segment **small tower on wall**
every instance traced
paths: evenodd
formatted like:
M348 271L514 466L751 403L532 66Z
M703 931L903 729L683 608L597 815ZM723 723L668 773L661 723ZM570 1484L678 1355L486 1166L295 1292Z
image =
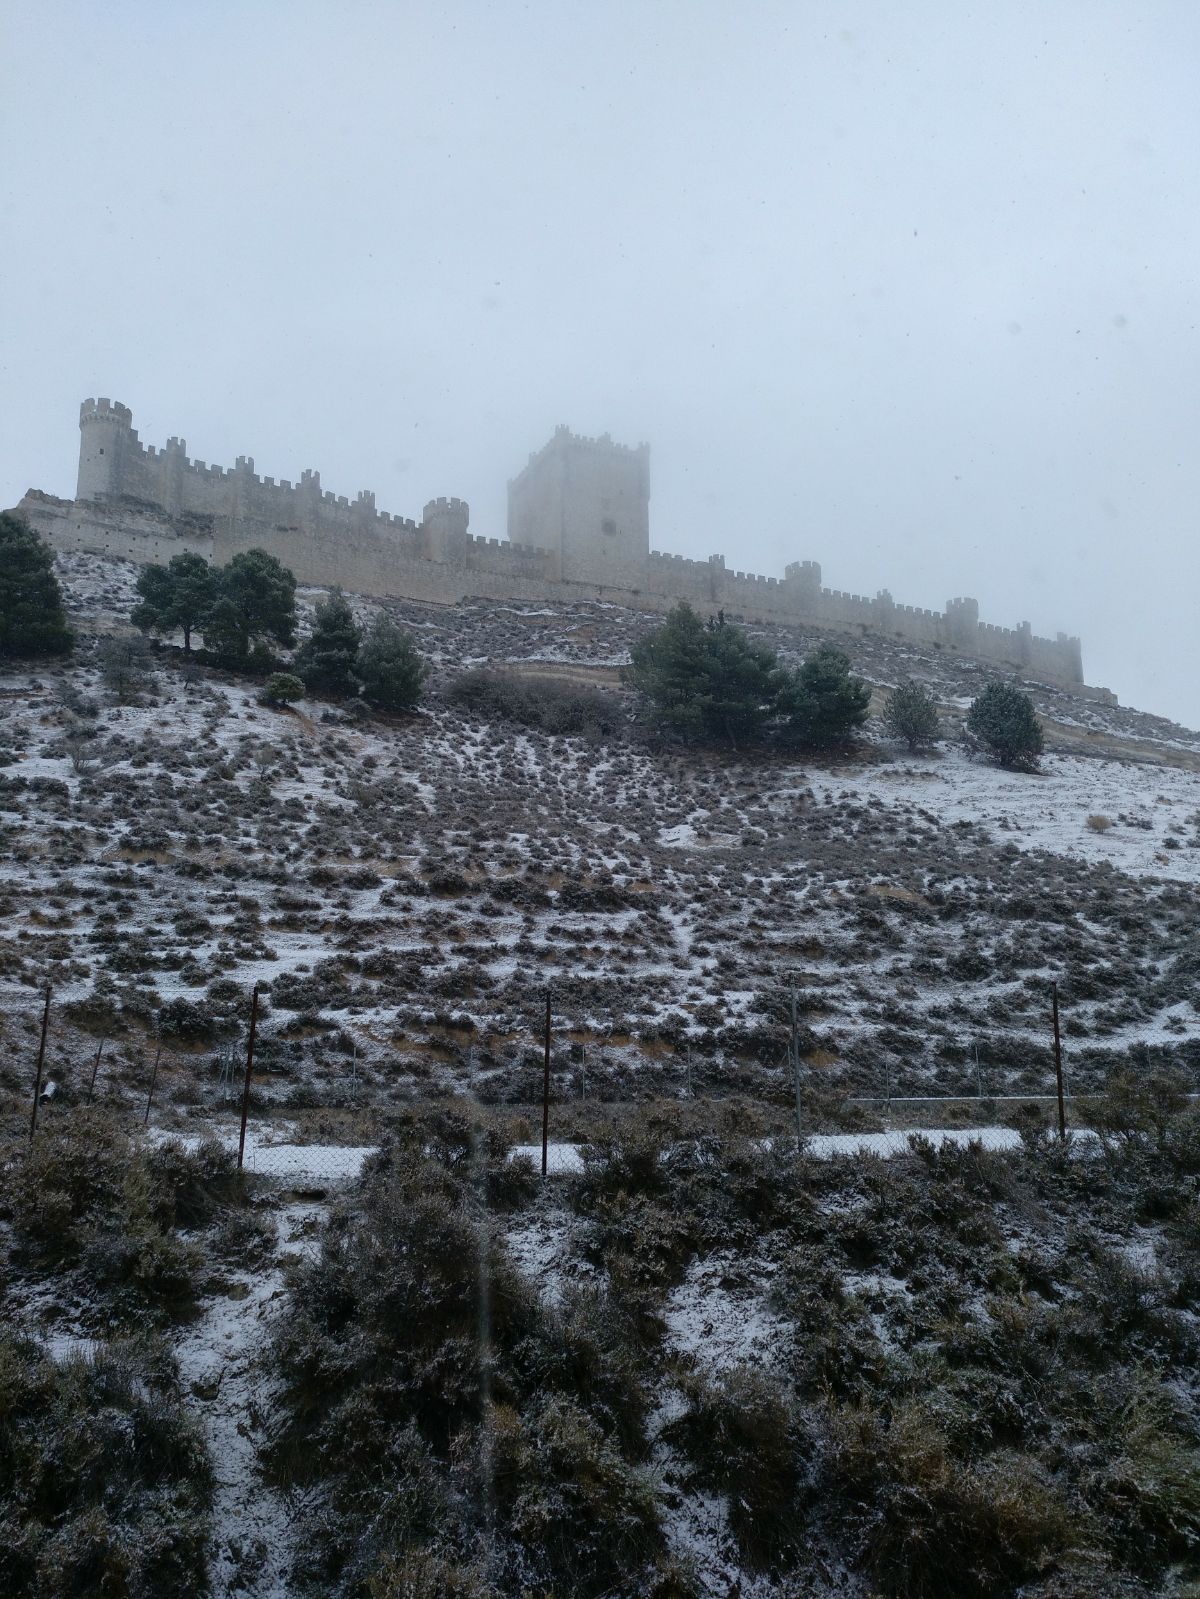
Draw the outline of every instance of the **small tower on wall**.
M469 505L464 501L456 498L440 497L424 505L421 529L421 549L426 558L442 563L459 564L464 559L469 525Z
M133 441L131 409L107 398L88 399L81 403L80 416L81 443L76 498L80 500L97 500L119 495L123 490L123 471L126 453Z
M555 577L602 586L640 586L649 552L649 446L629 447L614 443L607 434L595 439L574 436L566 426L559 426L548 444L530 458L524 470L508 484L508 540L553 552Z

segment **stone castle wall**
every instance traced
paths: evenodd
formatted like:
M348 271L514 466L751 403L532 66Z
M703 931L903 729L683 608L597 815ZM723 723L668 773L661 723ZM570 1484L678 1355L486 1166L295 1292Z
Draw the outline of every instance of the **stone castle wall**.
M187 548L220 565L247 548L263 548L284 562L303 584L447 604L474 597L540 602L595 598L658 613L685 599L704 615L723 610L730 619L879 633L997 663L1029 677L1079 687L1083 682L1080 642L1061 633L1053 640L1033 636L1027 623L1012 630L979 622L977 601L955 598L940 612L897 604L885 590L872 598L824 588L817 562L792 562L781 579L728 570L720 554L701 561L649 550L647 449L576 437L562 427L509 486L509 540L479 538L469 533L469 509L463 501L446 497L426 504L421 522L377 511L374 495L363 489L353 500L324 491L316 470L303 471L298 482L258 476L251 457L239 457L230 470L188 459L184 440L171 438L162 450L140 443L128 407L102 399L83 402L77 498L68 502L31 490L19 508L56 549L96 551L132 560L161 562Z

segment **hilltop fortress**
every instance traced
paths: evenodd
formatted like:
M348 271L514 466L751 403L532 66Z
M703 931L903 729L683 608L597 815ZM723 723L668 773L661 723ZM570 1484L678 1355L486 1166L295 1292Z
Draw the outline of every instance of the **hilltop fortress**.
M1027 622L1012 629L981 623L975 599L953 599L942 613L899 604L884 590L871 599L825 588L816 561L794 561L780 579L729 570L722 554L701 561L651 551L649 528L649 450L557 430L508 485L508 540L471 535L468 505L457 498L438 498L425 505L420 522L377 511L373 492L362 490L352 500L323 490L318 471L304 470L296 483L257 475L252 457L241 456L227 469L188 458L185 441L171 437L162 449L141 444L128 407L103 398L83 401L77 492L72 502L31 489L17 508L57 550L104 553L141 562L164 562L185 548L221 565L239 551L263 547L289 567L302 584L448 604L471 597L540 602L597 599L657 613L684 599L705 616L721 610L731 619L883 634L995 663L1032 678L1084 691L1080 641L1060 632L1054 640L1034 636Z

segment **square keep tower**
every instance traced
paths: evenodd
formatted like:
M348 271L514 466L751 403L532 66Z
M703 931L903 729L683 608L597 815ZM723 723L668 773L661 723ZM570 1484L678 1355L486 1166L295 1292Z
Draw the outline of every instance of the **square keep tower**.
M508 537L511 542L539 547L554 552L558 578L610 586L640 587L649 553L649 445L630 447L614 443L607 434L595 439L574 436L566 426L559 426L551 439L508 484Z

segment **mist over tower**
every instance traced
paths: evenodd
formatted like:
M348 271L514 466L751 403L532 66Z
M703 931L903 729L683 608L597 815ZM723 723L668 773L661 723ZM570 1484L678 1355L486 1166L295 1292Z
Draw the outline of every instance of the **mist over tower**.
M649 552L649 445L632 447L615 443L607 433L594 439L574 435L566 425L559 425L551 439L508 484L508 540L553 552L557 578L628 587L631 574L643 571Z

